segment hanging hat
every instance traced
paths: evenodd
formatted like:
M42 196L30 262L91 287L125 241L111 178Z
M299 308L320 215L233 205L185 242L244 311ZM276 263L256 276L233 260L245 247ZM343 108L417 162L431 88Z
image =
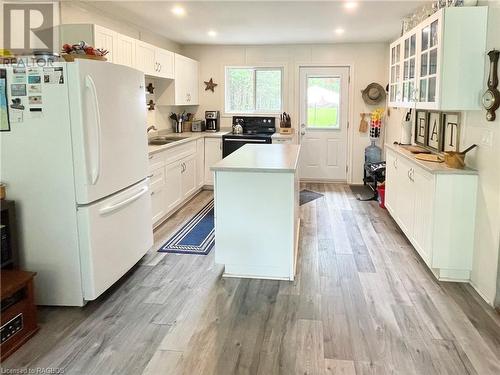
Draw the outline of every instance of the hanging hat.
M380 84L373 82L368 85L363 91L362 89L362 97L365 103L371 105L375 105L379 103L384 100L385 100L386 94L385 90L384 89Z

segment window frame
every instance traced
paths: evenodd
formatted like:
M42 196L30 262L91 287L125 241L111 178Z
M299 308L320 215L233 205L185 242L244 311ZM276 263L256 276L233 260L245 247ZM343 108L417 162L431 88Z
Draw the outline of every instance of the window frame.
M229 117L240 115L256 115L254 116L265 115L273 116L280 115L284 110L284 89L285 69L285 65L273 64L266 65L260 65L224 66L224 116ZM229 111L227 107L228 103L227 96L228 98L228 89L227 78L229 69L250 69L254 70L253 79L254 92L253 99L253 107L256 107L257 80L255 79L256 71L274 71L278 70L281 72L280 97L280 109L275 111L267 111L267 112L255 110L251 111Z

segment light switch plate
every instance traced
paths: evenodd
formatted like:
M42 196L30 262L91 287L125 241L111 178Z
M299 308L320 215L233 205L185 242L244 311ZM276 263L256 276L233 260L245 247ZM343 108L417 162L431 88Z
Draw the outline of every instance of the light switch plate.
M492 147L493 139L493 132L490 130L484 130L482 134L481 141L481 145L484 146L488 147Z

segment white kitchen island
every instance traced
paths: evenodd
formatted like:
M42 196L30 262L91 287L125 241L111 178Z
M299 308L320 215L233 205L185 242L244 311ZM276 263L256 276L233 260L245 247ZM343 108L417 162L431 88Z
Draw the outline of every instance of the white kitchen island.
M215 200L215 262L225 266L224 277L294 280L298 247L299 217L299 188L297 171L300 146L288 144L270 144L263 145L247 144L210 168L215 174L214 190Z

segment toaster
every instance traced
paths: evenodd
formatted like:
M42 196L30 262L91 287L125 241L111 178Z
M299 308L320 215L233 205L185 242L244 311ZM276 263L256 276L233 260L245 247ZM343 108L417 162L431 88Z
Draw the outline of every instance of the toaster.
M193 132L201 132L206 130L206 124L204 120L194 120L192 121L191 130Z

